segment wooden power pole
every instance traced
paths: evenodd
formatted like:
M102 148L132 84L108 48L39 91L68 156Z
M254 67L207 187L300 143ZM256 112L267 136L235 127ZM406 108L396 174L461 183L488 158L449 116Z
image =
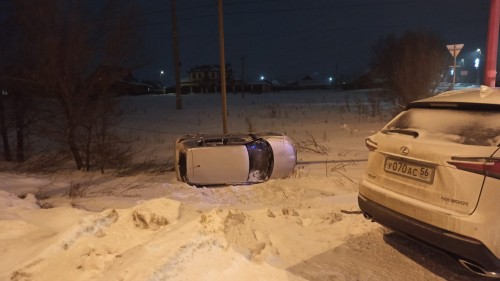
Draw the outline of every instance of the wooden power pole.
M172 25L172 33L173 53L174 67L175 79L176 101L176 109L178 110L182 109L181 89L180 74L180 61L179 56L178 39L177 28L176 5L176 0L170 0L171 5Z
M221 89L222 101L223 133L226 134L228 133L227 122L227 106L226 83L226 73L225 62L224 39L223 16L222 0L218 0L218 11L219 33L219 39L220 61L220 69Z
M245 56L243 55L241 56L242 68L242 72L241 77L243 85L245 82Z

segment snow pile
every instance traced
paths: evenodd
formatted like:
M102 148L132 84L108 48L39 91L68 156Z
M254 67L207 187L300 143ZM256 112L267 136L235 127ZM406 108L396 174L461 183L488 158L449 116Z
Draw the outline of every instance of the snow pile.
M22 263L12 262L3 264L0 279L67 280L68 276L73 280L247 280L305 280L285 270L288 266L320 251L318 245L330 247L341 244L347 233L357 233L361 228L351 221L343 224L343 214L335 211L324 212L305 207L273 207L244 210L239 208L219 207L202 211L198 208L186 210L181 202L165 198L160 198L142 202L136 206L125 209L108 209L97 213L63 207L44 210L32 208L20 212L18 219L1 220L2 228L0 239L3 245L2 260L7 256L22 256ZM319 230L330 228L336 224L343 230L331 237L325 233L315 233ZM24 206L19 202L15 207L2 206L2 213L22 210ZM4 192L2 197L15 202L23 200ZM21 248L20 241L31 241ZM298 242L305 248L297 251ZM12 241L19 248L11 246Z
M183 133L218 131L218 107L219 97L215 95L183 95L185 107L182 111L164 110L175 106L175 96L124 97L124 104L132 104L137 107L136 114L127 118L123 125L127 132L137 132L141 147L138 162L158 164L162 173L141 172L123 177L88 173L68 172L49 175L16 175L0 171L0 280L24 281L91 280L187 280L253 280L292 281L315 280L470 280L470 276L451 266L453 261L398 237L376 224L364 219L357 205L357 183L365 167L366 151L363 139L382 126L386 116L369 117L354 109L364 93L291 93L228 96L231 132L246 131L250 125L257 130L285 132L303 147L298 152L299 161L294 175L287 179L271 180L256 185L196 188L177 181L174 173L164 167L172 163L174 139ZM67 190L76 183L85 188L85 197L67 197ZM351 94L358 98L348 101Z

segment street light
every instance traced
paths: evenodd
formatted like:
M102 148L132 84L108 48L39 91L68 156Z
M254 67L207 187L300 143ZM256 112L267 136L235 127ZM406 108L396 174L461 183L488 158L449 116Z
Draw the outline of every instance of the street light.
M160 70L160 87L163 92L164 94L166 89L163 85L162 76L163 76L165 72L162 70Z
M465 75L468 75L466 74L465 65L465 59L462 58L460 61L460 65L462 70L461 70L459 78L460 82L462 82L463 83L465 79L464 78Z
M479 68L480 64L481 51L482 50L478 48L476 51L477 54L478 52L478 56L474 61L474 67L476 68L477 72L477 79L476 84L479 85L480 85L480 72Z

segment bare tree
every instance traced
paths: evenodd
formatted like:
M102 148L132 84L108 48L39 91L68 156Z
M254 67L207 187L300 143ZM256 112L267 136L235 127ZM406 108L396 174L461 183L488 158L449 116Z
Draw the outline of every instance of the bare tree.
M2 138L3 143L4 159L7 161L12 161L12 158L10 148L8 132L7 123L7 114L5 108L5 97L7 93L5 90L0 90L0 127Z
M12 161L11 151L9 137L9 130L7 122L8 121L9 113L6 106L7 100L7 90L4 83L0 78L0 129L2 137L4 158L7 161ZM0 47L2 51L0 54L0 77L5 76L5 68L10 62L9 60L11 53L10 53L12 45L8 43L12 42L8 39L12 34L12 26L11 17L7 17L2 19L0 23ZM6 5L1 7L5 10L8 10L8 6Z
M374 74L384 81L386 86L395 96L400 104L403 106L412 101L432 95L440 82L449 62L445 43L437 35L423 32L408 32L399 37L391 35L381 38L373 47L373 58Z
M57 100L56 110L62 115L61 122L55 121L54 124L59 125L64 136L64 140L78 169L89 169L91 158L94 133L98 123L91 123L97 120L92 114L113 114L117 112L114 108L98 109L104 105L112 107L116 104L99 102L110 98L113 93L113 84L122 77L124 71L115 71L115 66L126 66L131 64L130 58L138 38L131 27L133 9L125 5L122 1L108 0L99 2L79 0L70 1L60 0L33 1L29 0L11 0L15 8L16 24L19 28L18 47L18 55L23 63L23 76L36 82L40 87L40 92Z
M25 140L27 137L27 131L31 125L37 122L40 118L37 114L37 107L35 104L35 99L33 95L36 86L32 81L10 76L3 76L0 80L5 88L6 90L5 100L10 108L10 114L9 119L13 120L13 125L15 130L16 142L16 161L21 162L25 161L25 151L26 147Z
M4 157L6 161L12 161L10 146L9 128L15 130L16 156L16 161L21 162L25 160L25 146L26 132L28 128L37 118L34 114L35 108L31 93L35 90L33 81L24 79L21 74L16 55L17 45L15 40L17 27L14 18L9 13L12 8L11 4L2 6L9 16L2 19L0 30L0 42L2 51L0 55L0 124L4 149Z

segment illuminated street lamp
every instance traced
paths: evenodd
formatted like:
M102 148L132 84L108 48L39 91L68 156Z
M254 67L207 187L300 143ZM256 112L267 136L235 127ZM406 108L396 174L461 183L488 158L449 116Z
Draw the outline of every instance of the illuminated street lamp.
M260 77L261 82L262 81L266 79L265 78L262 74Z
M476 68L477 74L477 79L476 84L479 85L480 85L480 73L479 69L480 63L481 49L478 48L476 51L478 53L478 57L474 60L474 67Z
M466 74L465 65L465 59L462 58L460 61L460 66L463 68L461 68L462 70L460 76L460 82L464 82L464 76L466 75L465 72Z
M166 90L164 86L163 85L162 76L163 76L165 72L162 70L160 72L160 86L161 90L165 93L165 89Z

